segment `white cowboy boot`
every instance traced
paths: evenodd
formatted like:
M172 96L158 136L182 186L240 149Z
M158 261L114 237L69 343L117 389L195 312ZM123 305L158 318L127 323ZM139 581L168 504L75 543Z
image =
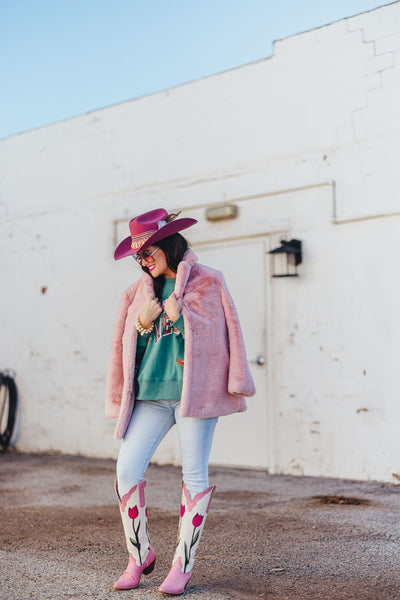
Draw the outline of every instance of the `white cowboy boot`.
M196 551L199 544L202 532L204 528L206 518L215 488L215 486L208 488L202 492L196 494L192 501L184 483L182 483L182 497L180 517L178 533L178 540L171 570L164 581L158 589L159 592L169 595L177 595L182 594L191 577Z
M116 482L115 487L118 498L121 516L125 534L129 555L129 560L128 565L125 571L114 585L116 590L131 589L138 587L142 573L146 575L153 571L155 564L155 553L153 549L150 545L147 526L147 511L145 503L144 489L146 485L146 481L141 481L121 498L119 496Z

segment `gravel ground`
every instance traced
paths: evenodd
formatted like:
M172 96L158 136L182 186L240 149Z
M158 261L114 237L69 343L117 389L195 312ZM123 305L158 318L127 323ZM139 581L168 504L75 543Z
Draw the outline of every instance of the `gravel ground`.
M305 477L271 476L259 471L224 468L210 468L210 480L217 488L199 549L193 576L185 594L188 599L226 600L230 599L323 600L398 600L400 596L399 518L400 486L374 482L361 482ZM162 600L156 589L168 571L174 549L180 499L180 469L173 467L151 465L147 474L147 495L150 535L157 554L157 564L152 574L142 578L140 589L123 592L113 591L112 584L126 567L127 556L118 509L113 490L114 461L80 457L43 455L26 455L10 452L0 456L1 539L0 554L0 600L66 600L71 598L105 600Z

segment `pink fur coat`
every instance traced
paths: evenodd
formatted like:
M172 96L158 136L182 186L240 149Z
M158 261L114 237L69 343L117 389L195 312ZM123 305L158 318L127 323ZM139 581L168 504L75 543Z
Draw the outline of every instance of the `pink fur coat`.
M175 292L176 296L183 299L182 313L185 327L185 345L183 382L180 411L181 415L207 418L225 415L246 410L245 396L255 395L255 388L249 368L237 313L221 272L197 263L197 258L193 251L188 250L179 264L176 277ZM115 435L116 440L123 438L130 420L134 404L134 373L137 337L135 322L149 293L154 293L152 277L144 272L142 278L125 291L121 300L114 329L106 387L106 417L118 417Z

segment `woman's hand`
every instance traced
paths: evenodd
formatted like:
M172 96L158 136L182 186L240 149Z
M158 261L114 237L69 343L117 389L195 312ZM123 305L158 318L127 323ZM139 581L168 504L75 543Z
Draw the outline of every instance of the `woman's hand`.
M182 299L177 299L173 291L170 296L165 300L164 304L164 308L167 315L170 321L173 322L177 321L181 313L182 303Z
M160 303L157 298L153 295L149 295L147 299L142 308L139 318L141 324L143 328L147 329L151 324L162 312L162 308Z

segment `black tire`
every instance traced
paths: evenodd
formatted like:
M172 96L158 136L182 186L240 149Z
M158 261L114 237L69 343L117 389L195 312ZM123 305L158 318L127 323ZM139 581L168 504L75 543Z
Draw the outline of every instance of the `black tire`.
M11 440L15 424L17 405L17 390L15 382L13 378L6 374L0 374L0 452L6 452Z

